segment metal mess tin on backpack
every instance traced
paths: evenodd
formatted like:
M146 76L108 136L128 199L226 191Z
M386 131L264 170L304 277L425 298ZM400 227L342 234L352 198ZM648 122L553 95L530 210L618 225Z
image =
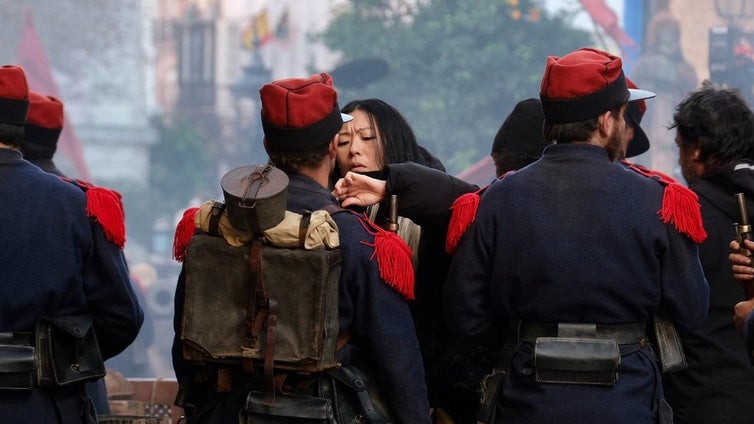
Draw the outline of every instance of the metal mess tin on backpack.
M223 191L227 213L230 222L235 228L260 234L264 231L275 226L283 220L286 208L287 190L289 179L285 173L271 165L246 165L234 169L226 173L221 179L221 187Z

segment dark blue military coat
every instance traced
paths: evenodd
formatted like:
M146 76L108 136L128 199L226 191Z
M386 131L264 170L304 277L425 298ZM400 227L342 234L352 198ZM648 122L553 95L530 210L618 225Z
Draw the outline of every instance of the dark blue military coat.
M333 217L338 226L342 261L339 300L339 325L341 331L348 331L350 335L348 341L337 353L337 360L345 365L357 363L367 367L377 380L379 387L398 423L430 423L429 406L421 355L408 303L401 295L381 279L373 248L364 243L374 243L374 236L368 233L354 214L338 213ZM290 181L287 193L287 209L297 213L320 209L326 205L337 204L329 191L311 179L295 173L287 173ZM209 415L202 422L237 422L243 400L234 394L208 396L204 401L215 405L201 405L200 411ZM185 282L182 272L176 290L176 317L175 322L176 336L173 348L173 364L179 381L190 381L195 370L192 365L183 360L180 335L183 297Z
M379 271L376 259L372 258L375 250L362 242L373 243L373 236L369 234L355 216L344 212L333 216L338 226L342 261L339 314L339 324L341 331L348 330L351 336L348 343L338 353L339 359L346 364L354 362L366 363L377 378L382 392L387 398L391 410L400 423L429 423L429 409L422 360L417 339L407 301L379 277ZM288 174L290 181L288 192L288 209L301 214L306 210L315 210L336 202L327 190L312 180L297 174Z
M23 159L20 151L0 147L0 265L0 332L31 332L40 316L91 314L103 358L110 358L125 349L136 336L143 319L143 314L132 289L124 257L119 247L107 240L100 227L86 212L86 195L80 188L44 171ZM0 392L0 415L2 422L25 423L81 423L89 401L85 394L84 385L80 384L65 389L49 390L35 389L29 393Z
M492 349L499 349L506 321L512 317L538 323L578 323L621 324L649 320L661 306L666 309L679 327L690 328L701 323L707 311L708 287L698 259L697 246L672 226L663 223L658 215L662 203L663 188L658 182L637 174L612 161L601 147L580 143L549 145L540 160L492 184L482 197L476 219L462 239L452 263L445 292L446 319L454 337L472 344L489 343ZM504 410L497 418L509 423L574 422L646 423L658 420L657 411L663 397L660 374L654 353L648 345L621 345L622 358L617 384L607 387L564 384L536 383L533 376L532 343L522 343L514 354L510 376L506 381L499 402Z

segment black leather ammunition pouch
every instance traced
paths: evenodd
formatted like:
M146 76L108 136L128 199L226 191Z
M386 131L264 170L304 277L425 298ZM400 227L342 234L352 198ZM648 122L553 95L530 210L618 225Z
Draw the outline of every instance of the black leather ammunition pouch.
M35 332L37 364L37 381L40 387L62 387L70 384L81 383L98 379L105 376L105 368L94 331L91 317L84 315L75 316L43 317L38 320Z
M34 349L31 345L31 333L0 333L0 391L24 391L31 390L33 385L34 367Z
M540 337L535 340L534 360L536 382L547 383L579 384L594 385L614 385L617 379L621 357L618 345L614 340L574 338L566 337Z
M324 424L333 423L334 413L332 403L329 399L319 397L277 394L271 404L265 404L265 393L253 391L248 394L244 408L241 413L240 422L251 424L286 424L290 423L305 424Z
M667 318L662 314L658 313L654 318L653 324L654 326L654 345L656 346L662 373L668 373L683 370L687 368L687 363L684 350L677 330L673 322Z
M278 391L272 399L263 391L253 391L248 393L244 407L240 415L240 422L244 424L267 424L290 423L313 424L359 423L370 424L392 424L393 421L384 402L379 395L373 380L360 369L354 366L346 366L323 372L314 380L306 394L282 394Z
M390 424L394 422L390 417L387 405L381 397L373 379L356 366L341 366L326 372L332 377L333 396L335 400L337 423L344 423Z

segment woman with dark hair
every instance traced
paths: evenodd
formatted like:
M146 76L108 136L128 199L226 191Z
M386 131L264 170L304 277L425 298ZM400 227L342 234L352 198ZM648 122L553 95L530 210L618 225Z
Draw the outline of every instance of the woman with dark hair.
M411 162L444 172L443 164L431 153L417 143L414 132L406 120L394 107L379 99L353 100L340 110L352 116L353 120L343 125L337 141L337 161L333 182L350 171L371 176L383 180L387 179L389 170L386 165ZM442 407L443 403L435 371L435 366L444 346L446 332L442 317L442 290L449 258L444 251L445 228L441 223L436 227L425 224L422 228L407 218L398 217L398 233L411 248L414 255L415 283L415 299L411 307L424 361L431 407ZM387 208L376 204L367 208L367 213L375 223L382 225L387 223ZM418 199L400 198L399 203L415 202L422 203Z
M349 171L379 175L387 164L410 162L416 163L445 172L444 166L433 154L418 144L414 132L404 117L394 107L379 99L353 100L342 108L342 112L355 117L351 123L345 124L339 134L336 171L336 180Z
M407 121L394 107L379 99L353 100L342 108L342 112L353 116L353 121L344 124L338 135L336 168L333 175L333 183L350 171L371 176L382 180L386 180L386 165L409 162L418 164L444 172L444 167L440 161L426 149L418 144L414 133ZM414 255L414 267L418 270L418 258L424 254L420 250L421 227L417 225L407 218L399 217L398 226L398 233L411 248ZM366 208L370 219L381 225L386 224L388 218L386 208L380 209L378 204ZM437 259L432 253L432 259Z

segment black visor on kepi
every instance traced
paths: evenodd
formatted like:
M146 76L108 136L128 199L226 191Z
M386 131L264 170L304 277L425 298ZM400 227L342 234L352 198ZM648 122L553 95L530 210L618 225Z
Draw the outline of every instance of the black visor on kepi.
M637 102L629 102L625 114L626 122L634 128L634 136L629 142L626 153L626 158L637 156L649 150L649 142L648 138L640 125L642 115Z

